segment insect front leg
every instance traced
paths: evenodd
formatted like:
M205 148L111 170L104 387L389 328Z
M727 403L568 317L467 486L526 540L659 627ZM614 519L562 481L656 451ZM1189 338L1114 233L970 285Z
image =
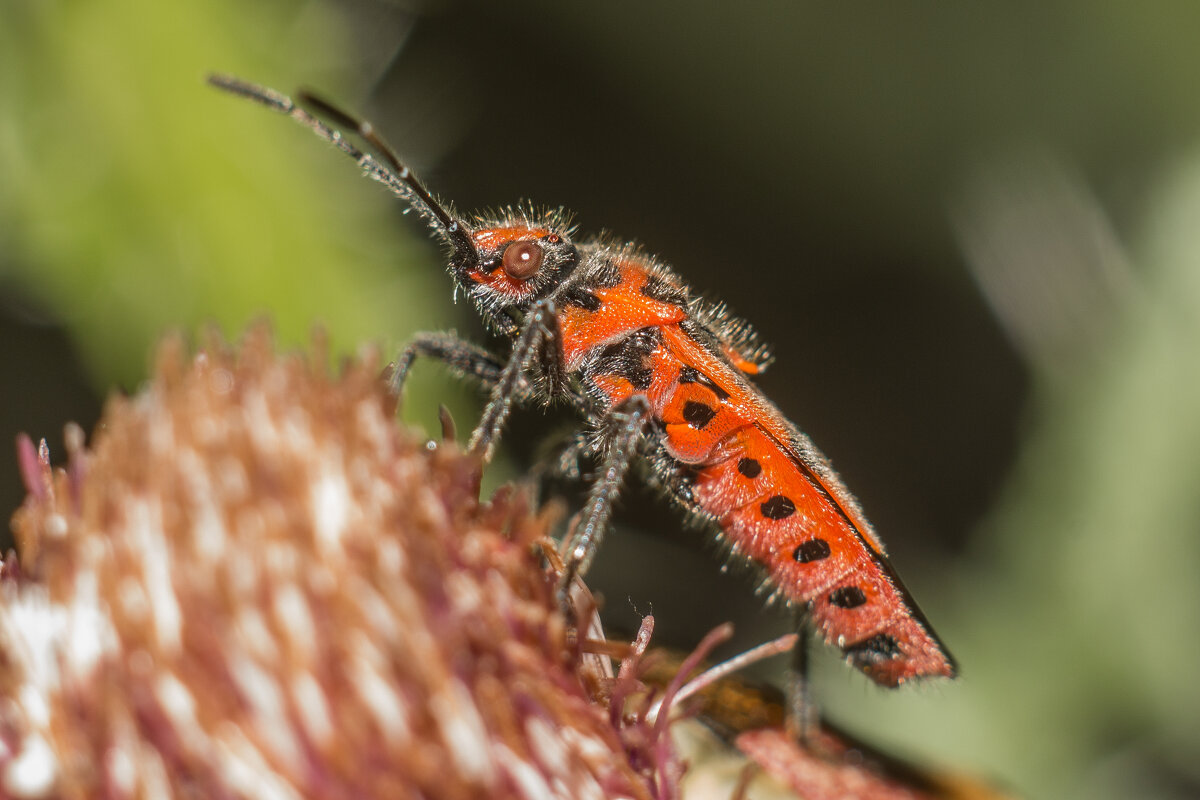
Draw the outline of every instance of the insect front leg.
M622 402L611 411L605 421L604 432L605 442L601 467L586 504L574 520L563 551L565 567L558 589L559 602L566 608L570 586L575 577L585 574L607 530L613 507L633 459L637 452L647 423L652 415L649 399L642 395L635 395Z
M485 349L459 338L453 334L426 332L415 334L385 371L384 378L393 397L400 397L413 364L418 356L431 358L446 364L453 372L473 378L489 389L495 386L503 369L502 362Z
M500 372L493 386L487 407L468 444L468 451L486 463L493 456L497 439L514 405L521 396L521 387L535 358L539 359L553 392L565 384L562 374L558 328L554 301L544 299L535 304L529 312L507 363Z

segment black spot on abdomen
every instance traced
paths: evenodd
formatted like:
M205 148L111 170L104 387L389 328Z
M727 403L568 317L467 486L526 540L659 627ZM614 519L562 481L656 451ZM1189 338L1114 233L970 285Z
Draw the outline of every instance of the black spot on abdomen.
M761 474L762 470L761 464L755 459L747 457L740 459L737 465L738 471L745 477L752 480L756 478Z
M856 586L843 586L831 592L828 599L831 604L837 607L845 609L851 609L863 605L866 601L866 597L862 590Z
M710 406L704 403L696 401L688 401L684 404L682 415L685 421L696 429L703 429L716 416L716 411Z
M722 401L729 398L730 394L711 379L692 366L688 365L684 365L681 369L678 381L681 384L697 384L703 386L711 391L716 395L717 399Z
M779 520L784 519L792 515L796 509L794 502L788 497L781 495L774 495L760 505L760 510L764 517L774 520Z
M793 553L794 560L800 563L809 563L814 561L823 560L831 555L831 548L826 540L819 538L813 538L802 543L796 547Z
M865 670L897 657L902 654L898 643L894 637L884 633L879 633L863 641L844 648L844 652L854 666Z

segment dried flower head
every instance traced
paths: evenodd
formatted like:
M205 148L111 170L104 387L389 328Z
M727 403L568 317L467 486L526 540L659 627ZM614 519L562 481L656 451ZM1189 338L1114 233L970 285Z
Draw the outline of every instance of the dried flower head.
M325 374L325 358L276 357L268 332L259 328L236 351L214 338L193 358L178 339L161 347L153 380L134 397L111 399L89 451L73 431L67 468L51 470L48 453L25 441L19 454L30 495L14 519L21 563L10 556L0 570L0 795L26 797L382 797L657 797L673 793L680 766L642 714L605 708L590 659L573 643L553 601L553 579L533 545L547 531L513 491L479 502L477 466L450 446L432 447L397 428L371 358L349 364L336 379Z

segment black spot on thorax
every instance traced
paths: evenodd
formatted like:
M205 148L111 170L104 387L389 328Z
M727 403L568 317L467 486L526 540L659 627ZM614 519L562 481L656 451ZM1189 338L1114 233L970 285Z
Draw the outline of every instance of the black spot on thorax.
M601 308L602 302L599 297L583 285L577 284L567 287L558 298L563 307L573 306L585 309L590 312L595 312Z
M588 273L587 284L592 288L614 288L622 283L622 276L620 270L612 260L606 259L603 263Z
M650 299L682 307L687 303L688 297L685 289L658 276L652 275L641 288L641 293Z
M661 342L661 332L656 328L645 328L634 332L620 340L605 346L599 350L584 371L590 376L603 375L613 375L627 379L635 391L644 391L649 388L653 378L653 371L650 365L650 356Z

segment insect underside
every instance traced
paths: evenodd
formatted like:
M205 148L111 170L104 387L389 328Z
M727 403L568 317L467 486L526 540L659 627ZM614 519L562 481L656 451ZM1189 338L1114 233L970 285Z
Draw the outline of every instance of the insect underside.
M417 356L439 360L479 381L490 392L487 407L467 446L487 461L515 401L535 393L546 399L564 398L586 417L594 433L575 440L580 454L597 456L601 464L585 505L573 522L564 549L568 579L586 571L608 525L613 504L632 462L646 458L656 482L690 514L709 521L727 548L760 567L774 595L806 610L807 621L873 681L890 688L914 678L955 675L954 662L896 575L862 509L812 441L788 421L751 381L771 360L751 328L718 306L701 301L664 265L636 247L604 239L578 240L561 211L544 213L519 208L495 219L465 218L434 199L368 125L313 97L301 98L319 114L356 131L383 159L361 151L335 130L282 94L229 77L213 76L211 83L292 117L354 159L366 173L413 207L449 248L449 276L472 301L487 325L514 342L507 359L446 334L418 334L392 366L390 380L397 393Z

